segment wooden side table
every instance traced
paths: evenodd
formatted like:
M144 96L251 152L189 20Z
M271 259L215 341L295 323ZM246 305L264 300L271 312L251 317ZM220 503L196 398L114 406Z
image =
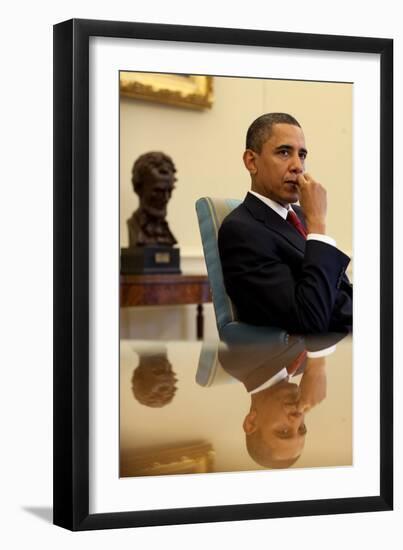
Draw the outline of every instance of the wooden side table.
M207 275L157 274L151 275L121 275L120 280L120 307L125 307L155 305L174 305L197 304L196 327L197 339L203 339L204 329L203 304L208 303L212 301L210 287Z

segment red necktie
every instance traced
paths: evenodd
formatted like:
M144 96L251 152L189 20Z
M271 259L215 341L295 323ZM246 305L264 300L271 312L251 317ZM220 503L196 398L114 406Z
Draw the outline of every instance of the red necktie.
M296 214L292 209L288 210L288 211L286 220L293 226L304 239L306 239L307 235L307 233L305 229L300 220Z
M300 352L296 358L294 360L288 367L287 365L287 371L290 376L297 372L300 367L301 367L307 356L307 351L305 350L301 352Z

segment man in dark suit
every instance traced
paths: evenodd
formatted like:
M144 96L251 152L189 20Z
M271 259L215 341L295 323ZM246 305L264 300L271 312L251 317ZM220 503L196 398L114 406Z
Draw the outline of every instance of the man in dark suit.
M326 218L327 202L325 188L304 171L307 153L303 131L294 117L284 113L270 113L257 118L248 129L244 157L244 163L251 176L251 189L242 204L231 212L224 220L219 231L218 242L226 289L236 307L239 319L249 324L276 326L295 333L315 333L352 330L352 287L345 274L350 258L336 248L335 241L326 234ZM299 200L301 207L294 205Z

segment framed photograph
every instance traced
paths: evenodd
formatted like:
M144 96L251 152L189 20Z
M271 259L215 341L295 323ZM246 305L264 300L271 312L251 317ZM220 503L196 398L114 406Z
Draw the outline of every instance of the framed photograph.
M387 39L106 21L70 20L54 26L54 524L73 530L83 530L392 510L393 500L393 40ZM253 120L267 112L293 114L303 128L309 152L306 169L326 185L328 196L327 231L352 260L347 274L354 283L354 336L327 341L315 372L315 391L307 391L309 380L299 361L318 360L317 347L307 345L307 338L260 328L266 346L245 344L238 334L224 346L214 312L195 208L196 201L204 196L241 201L248 189L242 158L246 130ZM266 364L268 355L276 366L269 380L256 382L256 388L271 389L281 377L299 376L299 392L312 395L304 404L305 423L298 431L302 447L289 456L288 434L282 429L269 462L261 459L262 452L247 439L253 418L247 412L254 390L239 375L240 367ZM142 209L136 167L148 161L152 171L162 158L164 186L159 186L163 222L150 224L147 217L133 238L131 218ZM148 245L152 234L158 243L169 240L175 253L157 247L149 258L142 250L134 259L129 255L134 240ZM282 361L291 344L298 350L290 361ZM124 250L128 250L127 270L123 269Z

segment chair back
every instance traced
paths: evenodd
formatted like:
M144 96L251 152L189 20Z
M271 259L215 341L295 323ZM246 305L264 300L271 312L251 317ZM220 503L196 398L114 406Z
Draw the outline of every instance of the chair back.
M225 288L217 240L219 227L226 216L236 207L242 202L237 199L230 199L220 198L204 197L197 200L196 205L196 209L206 265L211 288L218 332L221 334L223 328L228 324L237 320L237 316L235 308L231 300L227 294Z

